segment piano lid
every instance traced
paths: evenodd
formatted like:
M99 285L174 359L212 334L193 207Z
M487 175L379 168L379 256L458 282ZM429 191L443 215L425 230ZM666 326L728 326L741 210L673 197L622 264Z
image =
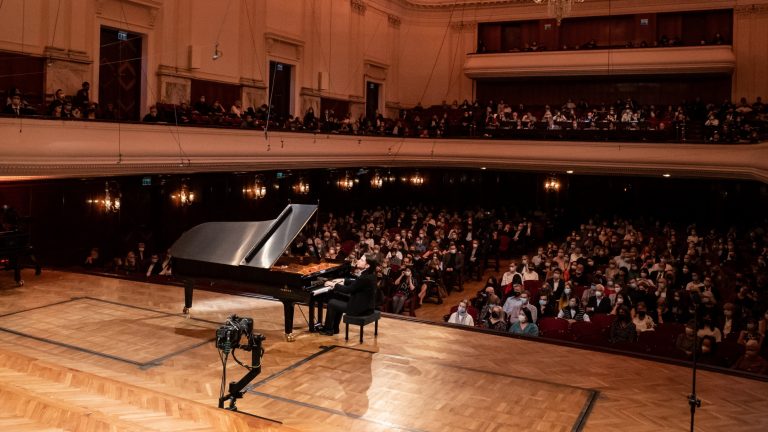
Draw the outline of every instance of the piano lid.
M270 269L298 235L317 209L317 205L289 204L276 219L264 221L246 222L209 222L198 225L185 232L171 247L171 255L176 258L215 263L235 266L239 265Z

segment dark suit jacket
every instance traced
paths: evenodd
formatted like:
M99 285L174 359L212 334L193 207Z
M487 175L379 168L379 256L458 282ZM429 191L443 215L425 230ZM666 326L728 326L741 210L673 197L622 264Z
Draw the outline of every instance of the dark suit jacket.
M596 295L589 298L586 309L593 308L587 315L592 315L596 313L608 314L612 311L612 307L610 299L608 296L604 295L600 301L598 306Z
M373 312L375 305L376 277L374 273L362 274L359 278L353 280L351 279L346 280L344 284L338 284L334 286L334 291L350 295L346 312L347 314L355 316L360 315L366 315Z
M462 269L464 262L464 258L462 253L457 251L455 255L454 270L456 273ZM442 258L443 267L444 271L448 266L449 261L451 253L445 253Z

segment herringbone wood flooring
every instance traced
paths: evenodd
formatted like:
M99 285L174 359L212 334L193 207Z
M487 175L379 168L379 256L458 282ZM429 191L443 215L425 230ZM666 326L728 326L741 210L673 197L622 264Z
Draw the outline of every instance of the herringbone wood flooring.
M351 329L350 341L307 333L301 313L297 313L298 340L291 344L282 340L282 305L276 302L197 291L192 316L220 323L230 313L253 317L256 329L268 337L261 380L287 368L330 345L358 348L372 353L335 348L259 386L237 403L240 410L279 420L295 430L334 431L432 430L436 431L569 430L591 388L600 393L584 426L585 431L688 431L689 414L686 397L690 384L690 372L685 368L636 359L384 318L377 339L369 327L364 344L357 344L357 329ZM12 359L0 364L0 429L5 430L106 430L107 421L113 430L178 430L194 427L216 429L220 424L173 415L174 410L138 401L156 399L170 407L189 403L198 411L200 406L214 406L218 393L221 365L211 342L163 359L158 366L146 368L7 332L0 332L0 350ZM13 324L13 329L71 338L75 345L102 352L118 347L128 359L149 359L175 350L156 348L165 342L181 349L209 339L205 325L162 314L144 316L127 307L110 307L94 312L100 322L70 323L69 310L47 305L85 296L175 314L181 310L183 294L181 288L49 271L38 278L26 273L27 286L15 289L10 278L0 278L0 315L37 307L37 311L0 317L0 328ZM704 405L697 416L697 431L768 431L768 383L701 371L698 389ZM60 378L61 372L37 373L17 364L18 356L53 368L68 368L85 378ZM100 412L90 424L48 422L34 411L78 418L88 412ZM38 327L34 319L14 321L20 316L45 316L46 309L59 313L59 321L49 316ZM97 332L103 327L124 327L131 331L110 330L115 340L104 341ZM155 426L130 420L155 416ZM230 366L230 379L237 379L244 370ZM83 385L78 379L95 382L94 386ZM93 302L87 310L98 308L101 302ZM102 407L115 405L115 413ZM73 313L88 315L79 307ZM33 377L28 382L17 373Z

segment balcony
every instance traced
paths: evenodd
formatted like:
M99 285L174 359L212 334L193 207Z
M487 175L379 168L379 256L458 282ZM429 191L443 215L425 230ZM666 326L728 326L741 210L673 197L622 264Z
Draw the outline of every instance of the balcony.
M736 145L563 141L476 139L397 138L282 132L271 132L266 136L262 131L147 124L122 124L98 122L0 118L0 180L123 175L161 173L180 173L274 169L376 166L393 167L456 167L510 170L553 171L573 170L578 173L649 175L668 173L674 176L753 179L768 182L768 144Z
M712 73L732 73L737 62L731 45L708 45L700 46L653 48L526 52L483 54L468 54L464 67L464 73L470 78L493 78L594 75L648 75L671 74Z

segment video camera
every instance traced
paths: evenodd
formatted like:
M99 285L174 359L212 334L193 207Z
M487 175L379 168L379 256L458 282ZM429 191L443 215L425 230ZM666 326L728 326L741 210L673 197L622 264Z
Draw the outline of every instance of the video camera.
M226 353L228 353L237 348L249 351L266 339L262 334L253 334L253 320L250 318L233 315L228 317L226 322L216 330L216 347ZM241 344L240 342L245 335L247 343Z

